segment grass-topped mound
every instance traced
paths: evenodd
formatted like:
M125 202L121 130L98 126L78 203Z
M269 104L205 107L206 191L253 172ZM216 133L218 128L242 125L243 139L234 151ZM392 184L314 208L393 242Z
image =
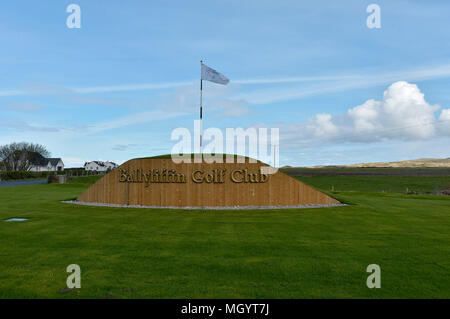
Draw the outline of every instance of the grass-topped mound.
M209 154L191 153L193 154L189 154L183 155L189 158L190 156L191 160L193 160L197 157L198 158L221 158L223 162L223 163L227 163L227 158L232 158L233 162L244 159L247 164L251 158L244 156L233 154L220 154L222 153L214 154ZM138 158L136 159L172 159L172 154L166 154L164 155L160 155L148 157ZM256 162L261 163L261 161L257 160L255 160ZM180 156L182 155L181 153Z

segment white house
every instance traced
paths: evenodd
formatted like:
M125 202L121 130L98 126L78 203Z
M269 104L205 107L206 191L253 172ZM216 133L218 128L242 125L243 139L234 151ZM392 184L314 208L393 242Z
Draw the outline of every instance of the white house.
M107 161L106 162L100 161L92 161L90 162L86 162L84 165L84 169L87 171L105 171L112 170L118 167L119 166L115 163Z
M35 156L30 160L30 164L29 171L37 172L46 171L63 171L64 169L64 164L61 158L45 158L41 156Z

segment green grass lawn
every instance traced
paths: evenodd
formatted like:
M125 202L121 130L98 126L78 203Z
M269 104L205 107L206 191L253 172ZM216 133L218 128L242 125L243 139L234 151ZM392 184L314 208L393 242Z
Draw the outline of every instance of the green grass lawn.
M294 177L316 188L324 190L331 191L334 186L334 191L351 191L355 190L367 192L408 193L414 192L421 194L434 194L445 189L450 189L450 176L423 176L419 177L411 176L333 176L325 175L323 176L313 176L311 177L301 176Z
M93 184L104 176L105 175L94 175L92 176L75 176L69 177L68 182L68 183L73 184Z
M341 207L307 209L239 211L196 211L94 207L65 204L59 201L74 198L83 192L93 180L79 178L66 185L54 184L0 188L0 298L300 298L450 298L450 198L442 196L414 195L368 192L381 190L375 180L370 188L356 176L354 181L333 182L337 191L332 196L352 205ZM65 292L68 264L79 264L82 271L82 289ZM381 266L381 289L367 289L366 284L366 266L374 263ZM321 180L322 176L304 180L316 187L329 190L329 180ZM27 217L29 221L8 223L2 220L13 217ZM395 180L385 180L383 189L394 188ZM418 176L415 181L418 185L423 184ZM433 189L428 185L421 185L426 189ZM404 191L402 183L397 189Z

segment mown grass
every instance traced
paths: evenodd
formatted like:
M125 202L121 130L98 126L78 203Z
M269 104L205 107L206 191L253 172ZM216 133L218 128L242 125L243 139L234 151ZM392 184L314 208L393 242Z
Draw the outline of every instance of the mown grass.
M366 188L365 182L356 180L350 186L351 192L333 192L333 196L351 205L343 207L279 210L227 211L197 211L95 207L64 204L61 200L73 198L81 194L91 181L79 181L78 183L23 186L0 189L0 298L450 298L450 198L442 196L421 196L357 191ZM82 289L66 292L66 266L74 263L80 265L82 272ZM366 266L373 263L380 264L382 272L382 289L368 289L366 285ZM307 181L317 187L327 189L329 181L313 178ZM7 223L2 220L12 217L27 217L29 221L17 223ZM341 181L336 188L344 190L345 183Z
M335 167L331 166L329 167L310 168L306 167L287 167L281 168L282 171L290 175L301 175L305 176L314 175L381 175L387 176L391 175L406 176L450 176L450 167Z
M105 175L94 175L90 176L73 176L69 177L68 182L70 184L86 184L88 185L93 184L103 177Z
M330 191L333 189L336 191L353 191L355 190L367 192L406 193L431 194L436 194L444 190L450 189L450 176L423 176L419 177L409 176L333 176L325 175L323 176L314 176L310 177L304 176L296 176L294 177L321 190Z

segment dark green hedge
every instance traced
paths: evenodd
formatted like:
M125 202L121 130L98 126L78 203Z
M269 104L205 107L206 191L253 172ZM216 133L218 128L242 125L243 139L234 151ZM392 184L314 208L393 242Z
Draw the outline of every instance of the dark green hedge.
M24 179L43 178L47 178L49 174L52 174L49 172L39 172L19 171L1 171L0 174L0 180L19 180Z

